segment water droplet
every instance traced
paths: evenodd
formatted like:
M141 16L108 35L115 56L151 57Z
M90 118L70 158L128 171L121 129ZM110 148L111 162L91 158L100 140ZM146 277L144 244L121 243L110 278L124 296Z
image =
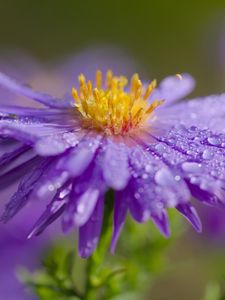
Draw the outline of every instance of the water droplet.
M138 190L139 193L143 193L144 192L144 188L140 187Z
M48 184L48 190L50 191L54 191L54 185L50 184L49 186Z
M173 178L177 181L180 181L181 179L182 178L178 175L177 175Z
M175 144L176 142L177 141L173 138L171 138L167 141L171 144Z
M155 147L155 149L161 153L161 152L165 151L165 146L164 145L160 143L159 145L158 143Z
M199 182L199 178L197 177L191 177L190 180L191 183L194 184L198 184Z
M215 146L220 144L220 140L216 137L210 137L207 139L209 143L210 144Z
M199 164L195 162L184 162L182 165L182 169L187 172L197 173L201 171L201 166L202 168L201 164Z
M202 155L203 159L209 160L213 158L214 155L212 151L211 153L211 151L207 149L203 151Z
M85 207L83 203L80 203L77 207L77 213L79 214L83 214L85 210Z
M218 175L217 171L214 170L209 173L213 176L217 176Z
M148 173L152 170L152 166L150 165L146 165L145 167L145 171Z
M148 178L148 174L144 173L142 176L143 179L147 179Z
M140 199L140 194L139 193L135 193L134 195L135 199L138 199L136 200Z
M156 183L163 186L167 186L173 184L174 180L174 179L172 175L169 171L169 170L165 168L161 168L163 169L158 170L155 175L155 179Z

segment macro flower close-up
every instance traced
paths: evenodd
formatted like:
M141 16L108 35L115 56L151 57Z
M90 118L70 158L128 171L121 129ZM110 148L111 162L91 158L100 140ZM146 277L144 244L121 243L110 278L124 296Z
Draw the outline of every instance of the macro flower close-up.
M208 205L224 205L224 165L225 143L223 109L225 100L223 95L213 96L180 102L176 102L187 95L194 88L194 79L188 74L171 76L165 79L156 88L156 80L144 84L135 73L129 83L125 76L114 76L110 69L105 76L97 69L95 83L86 79L82 73L78 78L79 88L72 87L71 96L67 95L64 99L58 99L53 96L34 91L28 85L22 85L4 74L0 75L0 84L17 93L43 104L43 108L32 108L2 105L1 110L0 130L2 147L12 139L17 141L16 145L1 157L1 177L5 184L11 180L13 169L17 169L17 175L25 174L19 185L18 189L7 204L2 217L2 222L7 222L29 202L34 198L45 198L47 207L34 226L29 236L38 235L57 218L62 218L62 228L66 232L75 226L79 228L79 252L82 257L89 257L95 249L100 235L104 211L104 195L110 188L115 190L113 232L110 250L114 251L116 243L128 212L138 222L142 223L150 219L166 237L170 234L167 208L175 208L188 219L197 231L201 231L201 222L195 209L191 202L191 196ZM23 157L22 162L15 162Z
M225 300L225 290L225 119L224 44L225 39L224 22L225 6L223 1L204 1L204 6L199 2L155 1L123 2L115 0L112 4L99 0L88 2L74 1L49 3L21 0L1 3L0 16L2 24L0 28L0 280L0 300Z

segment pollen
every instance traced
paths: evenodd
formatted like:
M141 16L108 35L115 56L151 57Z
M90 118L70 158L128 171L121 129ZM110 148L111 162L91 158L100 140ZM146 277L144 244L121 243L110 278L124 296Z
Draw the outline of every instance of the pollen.
M147 86L143 85L137 73L133 75L129 83L127 78L124 76L114 76L111 70L107 71L105 78L103 78L101 70L97 70L96 73L95 88L91 80L87 81L84 75L80 74L78 78L79 86L79 91L72 87L72 95L75 101L75 106L80 113L82 117L81 119L86 126L91 127L104 132L110 135L123 135L128 134L137 129L145 126L147 121L153 114L155 109L165 101L163 100L155 100L150 103L149 99L156 87L156 80L154 80L149 84Z

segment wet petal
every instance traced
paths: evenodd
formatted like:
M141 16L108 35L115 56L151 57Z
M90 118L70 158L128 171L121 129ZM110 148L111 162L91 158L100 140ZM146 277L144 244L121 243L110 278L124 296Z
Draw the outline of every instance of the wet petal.
M160 159L151 153L146 151L140 147L135 147L137 148L130 153L130 162L132 179L127 188L130 195L129 207L132 215L138 222L143 222L147 220L152 216L159 216L164 208L171 207L176 207L177 204L186 202L190 199L190 194L185 183L173 170L168 168L166 164Z
M128 163L128 155L126 147L123 145L118 144L110 142L109 141L106 145L102 155L102 167L103 175L105 180L108 185L116 190L122 190L127 184L129 180L130 176L129 168Z
M7 163L7 165L16 159L23 154L28 150L31 149L26 145L19 145L18 147L10 152L7 152L0 156L0 166L1 168L5 166Z
M159 230L165 237L169 237L170 235L169 221L167 213L165 210L161 210L161 212L157 214L154 215L153 213L151 216L151 218L153 222Z
M104 204L103 197L100 197L97 202L96 206L91 216L86 224L79 228L79 254L82 258L86 258L90 256L93 252L97 246L99 239L101 231L104 211L103 212Z
M63 170L69 172L70 176L75 177L76 177L83 173L90 164L94 158L97 150L100 146L101 138L100 136L86 136L88 137L84 137L81 141L77 140L77 142L78 146L72 149L64 156L59 161L57 165L57 169L59 170ZM68 139L69 143L71 140L69 137ZM75 139L74 142L73 146L75 146Z
M158 138L158 143L149 146L149 150L154 152L171 168L175 169L180 177L184 178L193 196L200 200L204 198L204 202L211 204L225 204L225 190L224 192L225 180L224 168L225 162L225 135L223 134L217 135L208 130L201 130L195 127L186 128L186 127L180 125L172 128L163 138Z
M111 244L110 248L112 253L116 252L115 251L116 245L119 237L124 225L127 212L128 208L127 200L126 197L126 193L122 192L117 192L115 193L114 206L114 211L113 228L113 232L112 237Z
M196 210L195 209L190 203L185 203L187 204L180 204L176 207L179 212L190 222L197 232L201 232L202 230L202 226L201 221L198 215Z
M103 180L102 181L101 171L99 167L92 164L83 174L73 181L73 188L64 214L63 219L62 225L65 232L74 226L83 226L90 218L96 205L96 203L101 196L103 196L106 190L106 187Z
M63 132L57 132L54 134L50 134L46 136L42 137L41 137L36 141L35 146L35 150L39 155L44 156L54 156L62 153L66 151L68 148L75 147L79 142L82 137L79 132L73 131L67 131L65 128Z
M24 179L20 182L17 192L14 194L9 202L6 206L2 218L1 218L3 222L7 222L8 221L22 208L26 205L29 200L29 197L31 193L35 187L38 181L41 177L45 171L49 164L49 159L45 159L47 160L43 160L41 164L36 168L26 175Z
M65 189L60 189L51 202L47 207L43 214L41 216L36 223L28 236L28 240L29 239L34 236L40 235L48 226L61 216L64 211L69 191L68 190L64 188Z
M173 106L167 107L163 110L163 105L158 116L163 123L171 125L178 124L182 124L187 127L196 126L200 129L208 129L208 128L214 132L223 133L225 132L225 94L220 95L214 95L206 97L183 102Z

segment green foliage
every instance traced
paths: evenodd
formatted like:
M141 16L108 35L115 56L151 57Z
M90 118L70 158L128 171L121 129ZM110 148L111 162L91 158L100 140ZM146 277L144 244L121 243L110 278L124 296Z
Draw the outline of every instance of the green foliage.
M74 250L69 250L68 248L61 245L57 245L51 249L46 257L43 262L43 268L32 275L26 272L23 272L22 277L26 284L31 288L32 288L39 298L45 300L71 300L80 299L81 294L78 290L74 281L75 252Z
M57 244L50 249L44 260L42 269L32 274L23 271L23 279L26 283L36 294L42 300L73 300L77 299L90 300L101 300L105 299L116 300L123 300L144 299L144 295L148 293L152 283L157 276L166 269L168 263L165 253L172 240L162 237L151 222L144 224L137 224L128 216L126 224L119 241L115 256L109 253L109 246L112 232L113 206L113 194L111 191L106 195L105 204L105 209L102 232L99 244L94 254L87 260L80 259L77 254L75 248L71 250L71 245L63 241ZM170 216L171 221L174 239L181 231L180 220L175 213Z

